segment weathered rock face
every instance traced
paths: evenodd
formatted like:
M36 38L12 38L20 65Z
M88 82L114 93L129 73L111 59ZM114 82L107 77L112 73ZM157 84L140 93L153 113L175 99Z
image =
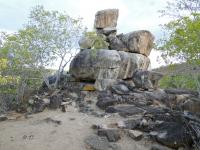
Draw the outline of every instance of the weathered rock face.
M140 31L136 31L125 34L121 34L115 37L114 36L110 36L109 38L110 44L110 48L112 49L116 49L116 50L129 52L142 54L146 56L149 56L151 51L153 47L154 36L149 31L145 30L138 30Z
M118 9L105 9L107 10L98 11L95 16L95 20L94 27L97 29L101 28L100 29L108 27L116 27L117 25L117 21L119 12Z
M121 61L120 56L117 51L111 50L113 51L106 50L100 49L102 50L97 50L96 54L93 55L93 54L92 50L84 50L79 53L72 61L70 65L70 69L69 71L76 79L90 81L90 80L94 81L98 78L99 79L117 79L117 77L119 70Z
M147 70L149 66L150 62L149 58L143 55L134 53L129 53L121 51L119 51L120 59L121 57L121 62L120 71L118 77L120 79L125 79L132 78L133 76L133 74L136 70L137 69Z
M128 33L123 35L121 40L123 41L129 50L129 52L133 52L143 54L147 56L149 56L150 52L153 47L154 36L148 31L144 30L139 30L141 31L136 31Z
M94 52L91 50L84 50L79 53L73 60L70 65L70 74L72 74L77 80L88 81L96 81L95 85L96 89L103 90L105 90L108 86L113 84L117 79L127 79L132 78L134 72L138 69L147 69L150 63L149 58L141 54L129 53L121 51L112 50L108 50L100 49L102 50L97 50L96 54L93 55Z
M134 72L133 76L133 80L136 86L136 87L146 89L157 89L158 85L158 81L163 77L163 74L156 72L152 71L148 71L138 70Z

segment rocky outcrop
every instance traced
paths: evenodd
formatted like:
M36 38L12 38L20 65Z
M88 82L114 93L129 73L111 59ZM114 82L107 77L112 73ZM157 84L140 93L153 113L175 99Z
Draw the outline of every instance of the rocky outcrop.
M155 84L153 80L150 80L152 73L148 76L148 81L144 83L149 85L145 85L137 84L140 82L137 77L133 78L135 71L139 69L144 71L148 70L150 65L150 61L148 57L153 47L154 37L150 31L144 30L135 31L125 34L121 34L117 35L117 29L118 9L105 9L107 10L98 11L95 16L95 21L94 25L96 32L98 36L104 36L103 41L108 44L108 49L90 49L93 48L94 41L86 36L81 38L79 42L80 47L82 51L74 58L70 65L70 73L76 80L81 81L93 81L97 90L102 91L106 90L112 85L117 82L118 79L126 80L129 79L136 79L136 85L141 87L145 89L152 88L156 88L158 79L155 80Z
M97 51L95 55L96 56L92 55L92 50L87 49L82 51L72 60L72 61L70 65L70 69L69 71L72 76L78 80L83 81L94 81L95 83L95 87L99 90L104 90L109 86L113 84L118 79L127 79L132 78L132 77L134 73L137 69L142 69L146 70L148 67L150 63L149 58L143 55L139 54L130 53L120 51L112 50L103 50L105 49L95 50Z
M88 80L105 79L127 79L132 77L134 72L138 69L142 69L146 70L149 66L150 62L149 58L144 56L145 55L131 53L131 54L124 52L119 52L115 50L105 50L101 49L96 52L95 56L92 55L92 50L87 49L80 52L72 61L70 65L70 69L69 71L76 79L81 80Z

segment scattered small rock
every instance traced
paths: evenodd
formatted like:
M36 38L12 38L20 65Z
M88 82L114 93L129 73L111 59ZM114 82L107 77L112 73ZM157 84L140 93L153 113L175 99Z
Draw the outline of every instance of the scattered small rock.
M135 130L128 130L128 134L132 139L137 140L141 140L143 136L143 133L141 131Z
M100 137L96 135L92 135L87 137L86 137L84 141L86 145L86 149L87 148L91 150L121 150L121 147L118 145L113 143L109 143L106 137Z
M55 109L59 108L62 102L62 98L63 99L62 95L58 94L56 95L52 95L50 98L50 103L49 108L51 109Z
M0 122L3 121L9 120L8 119L5 115L1 115L0 118Z
M21 138L25 140L27 139L28 140L33 140L34 136L35 135L28 135L30 136L25 135Z
M49 117L43 120L47 123L53 123L57 125L61 125L62 122L59 120L55 120Z
M121 140L121 136L120 133L118 129L99 129L97 133L99 136L103 136L107 137L108 141L111 142L115 142L119 140L120 138Z
M120 106L111 106L105 109L107 110L104 110L108 113L118 113L122 116L124 117L133 115L140 114L144 112L143 110L133 105L124 105Z
M75 118L70 118L71 121L75 120Z

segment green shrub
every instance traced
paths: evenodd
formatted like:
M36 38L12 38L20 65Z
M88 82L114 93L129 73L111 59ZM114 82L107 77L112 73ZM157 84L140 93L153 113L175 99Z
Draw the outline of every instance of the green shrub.
M95 32L87 32L86 31L85 36L93 41L94 41L93 44L92 48L90 49L108 49L109 44L106 42L106 37L102 34L98 34Z
M175 75L171 76L167 76L163 77L160 81L160 87L163 88L181 88L186 89L197 90L199 89L198 85L199 87L198 83L200 82L200 80L198 81L198 79L191 75L192 76L186 75Z

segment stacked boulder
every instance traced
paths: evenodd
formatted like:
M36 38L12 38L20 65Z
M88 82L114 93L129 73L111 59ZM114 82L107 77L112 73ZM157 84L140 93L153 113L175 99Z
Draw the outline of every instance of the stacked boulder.
M105 9L107 10L98 11L95 16L95 21L94 26L96 30L97 35L105 36L105 41L109 43L108 49L100 49L96 50L95 56L90 54L95 50L91 49L93 42L86 37L82 37L79 43L81 50L72 61L70 65L70 73L76 80L81 81L90 81L94 82L95 90L103 91L115 83L120 80L132 80L134 73L139 70L147 71L150 65L150 60L148 57L151 51L153 46L154 36L148 31L144 30L136 31L125 34L121 34L117 35L117 29L116 29L119 12L118 9ZM149 88L155 87L153 84ZM149 73L152 75L153 73ZM158 76L160 77L160 73Z

